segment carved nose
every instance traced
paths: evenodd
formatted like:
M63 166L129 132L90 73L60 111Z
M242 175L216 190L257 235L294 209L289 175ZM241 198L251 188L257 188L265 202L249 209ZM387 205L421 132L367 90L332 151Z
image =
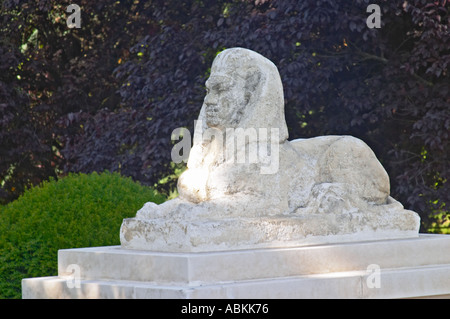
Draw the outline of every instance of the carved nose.
M215 106L216 104L217 106L217 102L216 98L212 97L211 94L207 94L205 97L204 102L206 105L206 106L210 108Z

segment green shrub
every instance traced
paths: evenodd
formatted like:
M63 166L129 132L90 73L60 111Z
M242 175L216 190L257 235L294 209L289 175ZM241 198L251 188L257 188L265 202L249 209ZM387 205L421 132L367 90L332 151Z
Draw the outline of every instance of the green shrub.
M30 277L51 276L57 275L57 253L59 249L70 248L115 245L120 244L119 231L123 218L134 217L137 210L141 208L145 202L152 201L158 203L164 202L165 198L150 188L141 185L119 175L106 172L101 174L72 174L57 181L44 182L40 186L29 189L20 198L6 206L0 207L0 298L21 298L21 279Z

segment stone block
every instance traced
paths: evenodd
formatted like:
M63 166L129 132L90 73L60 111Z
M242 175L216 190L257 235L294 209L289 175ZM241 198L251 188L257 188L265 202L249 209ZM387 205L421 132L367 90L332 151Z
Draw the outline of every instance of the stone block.
M58 257L58 276L23 279L23 298L143 298L208 299L241 298L245 299L304 298L393 298L450 297L450 236L426 234L417 238L358 242L300 247L254 249L246 250L179 253L167 253L124 249L119 246L100 247L60 250ZM70 271L72 264L79 267L79 287L73 287L73 278ZM372 271L369 265L375 265L380 272ZM371 282L374 276L379 276L375 282L375 287Z

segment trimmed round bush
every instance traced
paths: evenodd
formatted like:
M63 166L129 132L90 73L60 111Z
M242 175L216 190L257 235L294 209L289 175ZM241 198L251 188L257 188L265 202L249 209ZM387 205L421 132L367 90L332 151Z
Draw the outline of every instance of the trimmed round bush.
M17 200L5 206L0 206L0 298L21 298L21 282L23 278L57 275L57 253L58 249L116 245L120 244L119 231L123 218L134 217L136 213L146 202L151 201L159 204L164 201L165 197L154 190L135 182L116 173L105 172L100 174L96 173L88 174L71 174L57 181L51 180L28 190Z

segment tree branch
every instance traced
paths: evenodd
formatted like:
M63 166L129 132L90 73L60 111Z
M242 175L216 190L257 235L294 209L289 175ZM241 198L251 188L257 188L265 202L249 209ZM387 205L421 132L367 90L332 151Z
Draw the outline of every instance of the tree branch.
M390 61L388 59L372 54L365 52L358 48L355 44L348 42L350 46L350 44L354 47L358 55L362 56L364 59L361 61L368 60L375 60L386 64ZM419 75L415 73L410 74L417 80L426 86L431 87L435 84L423 78Z

